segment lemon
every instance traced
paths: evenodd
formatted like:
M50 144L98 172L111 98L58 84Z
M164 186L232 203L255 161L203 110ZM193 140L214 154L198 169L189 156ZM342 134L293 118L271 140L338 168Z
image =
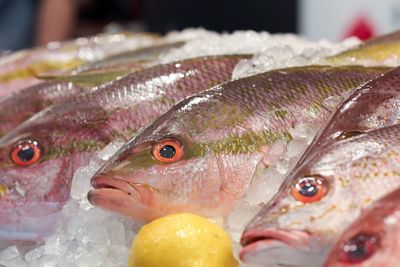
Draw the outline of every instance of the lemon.
M129 259L129 267L235 267L239 265L233 256L231 240L227 233L219 226L211 222L207 219L193 214L184 213L166 216L158 219L144 226L137 235L132 245L131 252Z

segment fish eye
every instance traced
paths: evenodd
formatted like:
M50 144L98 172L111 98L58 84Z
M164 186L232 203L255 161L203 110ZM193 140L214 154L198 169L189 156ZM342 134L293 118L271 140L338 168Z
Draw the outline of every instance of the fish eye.
M178 141L174 139L170 138L157 142L158 143L153 146L152 153L154 158L161 162L166 163L170 163L175 162L181 158L182 157L184 153L182 144Z
M304 203L310 203L318 201L326 195L328 191L328 184L326 180L322 177L318 176L306 176L308 177L303 177L297 180L292 186L291 193L295 199Z
M31 140L25 140L16 144L12 149L10 155L11 160L17 165L24 167L27 166L31 165L37 162L41 155L41 150L39 146L37 141Z
M354 130L353 131L349 131L342 133L339 137L340 140L342 140L346 139L359 135L363 133L362 131Z
M371 257L379 246L379 242L378 238L374 235L367 233L359 233L348 240L341 245L339 255L339 261L346 263L360 263Z

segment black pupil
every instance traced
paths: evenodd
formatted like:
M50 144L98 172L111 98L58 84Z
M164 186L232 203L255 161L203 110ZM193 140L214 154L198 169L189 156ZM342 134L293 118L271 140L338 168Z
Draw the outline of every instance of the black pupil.
M375 241L374 237L367 235L363 234L359 234L347 242L343 248L348 257L350 261L353 261L362 260L369 257L372 252L372 246L374 245Z
M309 197L315 196L318 192L318 188L317 187L313 181L305 181L300 184L299 193L304 196Z
M161 149L159 153L160 153L161 156L165 158L169 158L169 159L174 157L176 153L176 149L172 146L171 145L167 145L165 146Z
M20 150L17 154L17 155L21 160L25 162L29 161L34 157L34 153L35 153L32 147L28 146L25 146L20 149Z

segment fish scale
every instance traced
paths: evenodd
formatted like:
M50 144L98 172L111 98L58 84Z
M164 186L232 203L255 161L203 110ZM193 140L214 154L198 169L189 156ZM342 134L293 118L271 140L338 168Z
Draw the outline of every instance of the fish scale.
M0 137L38 112L56 103L69 101L75 95L97 91L98 85L108 83L141 69L152 66L157 62L157 57L162 53L181 46L185 43L183 42L176 42L174 43L166 43L138 49L106 58L95 63L86 65L77 69L69 74L50 76L42 75L38 77L46 82L31 86L8 95L0 99Z
M130 184L140 184L153 189L145 194L152 196L151 205L135 201L117 190L111 191L97 188L89 193L89 199L94 205L120 212L131 218L146 221L171 213L182 211L192 212L211 217L225 215L230 212L239 199L244 196L258 166L265 165L264 158L268 147L276 140L290 140L289 129L299 123L311 122L316 126L324 120L334 108L322 108L322 102L329 96L338 96L377 76L388 68L369 68L358 66L337 67L319 66L304 66L271 71L225 83L181 101L150 124L124 145L102 168L92 180L95 185L97 178L103 182L109 180L125 181ZM175 163L161 163L155 158L153 149L159 141L170 138L177 141L183 148L183 156ZM316 104L320 105L313 112L304 114L304 110ZM186 187L184 199L176 197L182 187ZM144 212L139 214L136 211L136 207Z

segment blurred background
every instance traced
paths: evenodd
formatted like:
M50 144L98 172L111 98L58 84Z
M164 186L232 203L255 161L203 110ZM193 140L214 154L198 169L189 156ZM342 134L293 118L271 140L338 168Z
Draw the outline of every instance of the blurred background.
M338 41L350 36L356 36L363 40L379 34L390 32L400 27L400 0L337 0L333 1L315 0L252 0L248 1L240 0L86 0L0 0L0 50L14 50L44 44L50 41L67 39L94 34L102 31L111 32L124 30L139 31L147 31L163 33L173 30L179 30L189 27L202 27L220 32L226 31L243 30L268 31L272 33L283 32L289 32L301 34L311 39L316 40L323 38L333 41Z

